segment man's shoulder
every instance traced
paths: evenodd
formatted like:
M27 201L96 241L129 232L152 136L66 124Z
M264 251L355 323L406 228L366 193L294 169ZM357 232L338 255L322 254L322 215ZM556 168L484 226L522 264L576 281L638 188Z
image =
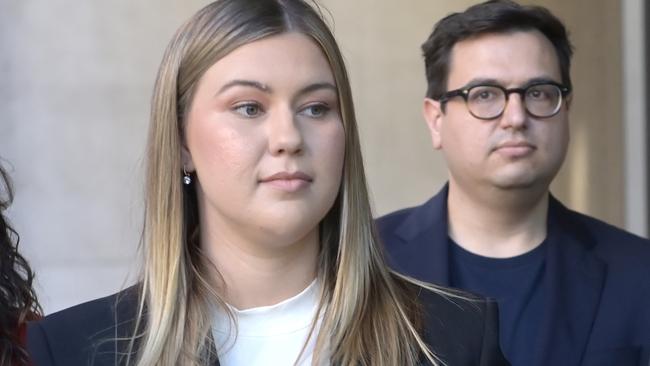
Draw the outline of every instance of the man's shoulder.
M411 215L423 205L417 205L419 206L414 206L400 209L389 213L379 217L375 219L377 226L381 229L388 230L393 229L397 227L405 221L405 219Z
M582 241L593 255L608 266L608 273L622 280L650 278L650 240L646 239L598 219L569 209L564 208L561 217L562 230Z
M565 222L565 230L582 230L588 233L589 239L594 241L595 245L594 249L599 252L604 252L615 255L623 255L635 253L646 255L650 255L650 240L639 236L594 217L566 208L563 214L569 222Z
M376 219L376 224L383 237L397 231L402 230L413 233L433 225L446 217L446 201L448 188L446 184L440 191L422 204L397 210L384 215Z

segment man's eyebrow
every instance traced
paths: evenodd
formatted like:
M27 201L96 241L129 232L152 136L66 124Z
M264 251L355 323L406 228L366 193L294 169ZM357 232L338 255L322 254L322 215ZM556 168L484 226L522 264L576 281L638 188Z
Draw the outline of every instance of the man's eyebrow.
M496 79L490 78L477 78L469 81L469 82L459 89L467 89L475 86L484 85L489 85L500 86L505 87L502 82ZM516 87L524 88L528 86L533 84L544 83L556 83L561 84L561 82L556 81L553 77L541 76L526 80L526 82Z
M501 85L501 84L497 79L487 78L476 78L471 80L459 89L468 89L475 86L484 85Z
M538 77L530 79L521 87L526 87L530 85L544 83L549 83L564 84L560 81L556 81L554 78L543 76L545 77Z
M251 87L259 90L266 93L272 93L272 89L269 86L259 82L250 80L237 79L229 82L222 86L216 94L220 94L233 87L238 86Z

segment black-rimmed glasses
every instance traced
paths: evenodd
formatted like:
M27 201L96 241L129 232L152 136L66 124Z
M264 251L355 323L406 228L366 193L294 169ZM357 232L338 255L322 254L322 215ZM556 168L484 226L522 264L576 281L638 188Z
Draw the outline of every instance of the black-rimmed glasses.
M460 96L465 100L468 110L475 118L489 120L500 117L504 111L510 94L515 93L520 95L524 104L526 111L532 116L538 118L548 118L553 116L559 112L564 98L571 92L570 88L554 82L542 82L530 84L522 88L513 88L507 89L499 85L474 85L467 87L446 92L438 99L441 104L447 103L452 98Z

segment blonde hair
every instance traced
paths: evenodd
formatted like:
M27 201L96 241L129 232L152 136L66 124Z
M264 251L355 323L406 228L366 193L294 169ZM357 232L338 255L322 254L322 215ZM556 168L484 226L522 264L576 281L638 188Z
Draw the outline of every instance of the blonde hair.
M320 247L318 275L322 288L320 306L324 314L316 342L314 365L328 360L344 366L371 365L375 366L416 365L423 356L435 365L437 360L420 336L422 318L417 300L417 287L413 281L391 272L385 263L373 225L349 81L341 54L318 6L299 0L218 0L199 11L178 30L166 50L156 79L151 110L151 123L147 152L145 224L143 247L144 262L137 321L127 362L139 365L196 365L209 363L215 359L211 334L211 304L224 302L208 277L207 261L201 253L198 241L199 226L195 192L192 186L184 188L181 182L183 123L198 82L206 70L217 61L240 46L270 36L288 32L297 32L307 35L321 48L330 64L336 83L345 133L345 150L343 180L336 202L320 224Z

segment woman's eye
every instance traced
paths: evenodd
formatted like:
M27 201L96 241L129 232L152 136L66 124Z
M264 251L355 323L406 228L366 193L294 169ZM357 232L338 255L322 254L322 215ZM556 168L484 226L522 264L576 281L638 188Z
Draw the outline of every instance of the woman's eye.
M261 108L258 104L254 103L244 103L246 104L242 104L235 106L234 111L239 114L245 117L250 118L256 117L260 115L262 111L261 112Z
M308 117L315 118L319 118L324 116L330 109L327 105L319 103L320 104L315 104L308 106L301 111L301 113L308 116Z

